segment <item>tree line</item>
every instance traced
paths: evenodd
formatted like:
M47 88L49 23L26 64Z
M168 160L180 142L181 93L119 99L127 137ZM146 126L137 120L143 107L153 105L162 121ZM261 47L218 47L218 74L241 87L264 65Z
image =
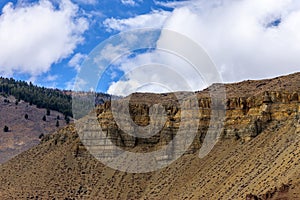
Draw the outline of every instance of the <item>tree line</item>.
M42 87L37 86L32 84L31 82L27 83L26 81L16 80L12 78L6 78L0 77L0 92L3 96L7 96L11 95L16 98L16 105L21 100L27 102L31 105L35 105L39 108L44 108L48 110L54 110L59 112L65 115L65 120L70 119L67 117L73 117L72 108L72 90L65 90L53 89ZM94 93L95 97L94 101L95 105L103 104L105 101L109 101L113 99L118 99L122 97L118 96L112 96L108 94L102 93ZM77 98L81 102L78 104L84 108L87 103L86 95L87 97L90 92L83 92L80 94L87 94L85 95L78 95L81 97Z
M13 78L6 78L0 77L0 94L7 96L11 95L15 97L18 101L22 100L29 103L31 105L35 105L39 108L44 108L57 111L62 113L66 116L72 117L72 100L71 91L62 91L58 89L51 89L34 85L30 82L14 80Z

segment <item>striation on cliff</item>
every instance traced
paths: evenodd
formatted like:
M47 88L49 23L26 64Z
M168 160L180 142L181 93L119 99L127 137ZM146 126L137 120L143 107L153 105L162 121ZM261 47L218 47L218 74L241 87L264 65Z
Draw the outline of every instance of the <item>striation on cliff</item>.
M166 121L162 125L162 129L156 134L149 138L142 138L129 135L120 128L113 117L110 101L99 106L88 116L77 122L76 126L81 125L78 134L74 124L68 126L53 134L44 137L41 144L21 154L4 164L0 166L0 199L50 198L63 199L239 199L264 198L272 193L267 199L277 199L283 197L287 199L300 199L300 169L299 165L300 157L300 72L290 75L267 80L253 81L247 81L231 84L225 84L226 94L226 100L220 103L226 108L211 110L213 102L208 91L213 91L217 84L203 91L196 92L199 107L199 111L197 115L198 123L194 125L194 120L185 127L187 135L191 127L198 126L196 136L192 143L180 158L164 168L149 173L130 173L111 169L103 164L87 151L88 146L84 145L84 134L94 135L97 139L99 128L104 132L111 143L98 147L110 151L115 147L134 152L145 152L157 150L170 143L176 135L183 120L188 122L196 116L188 116L182 120L181 115L184 111L179 105L179 101L174 94L154 94L136 93L128 97L130 118L139 126L145 127L151 123L160 124L160 119L149 117L149 111L160 113L158 104L162 105L166 115ZM215 145L211 152L206 156L200 159L199 152L206 136L214 133L214 128L220 128L215 122L211 124L211 112L225 112L225 119ZM124 98L115 101L121 118L127 112ZM183 152L172 152L173 153L160 158L154 159L153 162L163 162ZM190 93L186 93L184 102L188 100ZM183 145L184 141L178 141L177 145ZM282 185L289 186L281 191Z

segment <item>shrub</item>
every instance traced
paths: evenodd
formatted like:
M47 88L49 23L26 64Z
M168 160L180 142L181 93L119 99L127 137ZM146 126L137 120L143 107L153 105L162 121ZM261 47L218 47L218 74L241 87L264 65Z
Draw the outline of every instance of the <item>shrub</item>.
M39 136L39 139L41 139L45 136L44 135L42 132Z

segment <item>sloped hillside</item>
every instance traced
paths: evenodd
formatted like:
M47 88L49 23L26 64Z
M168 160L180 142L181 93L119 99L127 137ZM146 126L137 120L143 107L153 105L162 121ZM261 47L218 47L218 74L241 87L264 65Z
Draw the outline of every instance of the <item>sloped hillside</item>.
M135 151L159 149L176 135L179 127L181 110L171 94L135 94L131 96L130 109L131 118L138 124L144 126L149 124L149 106L155 102L162 103L168 115L167 122L159 133L149 139L142 139L129 136L118 127L112 117L111 106L109 102L97 107L95 116L86 117L79 121L80 129L76 130L73 124L43 138L41 144L17 156L6 163L0 166L0 199L109 199L248 199L300 199L300 108L300 73L278 78L259 81L247 81L239 83L226 85L227 94L225 123L217 143L209 154L203 158L199 159L199 150L202 145L203 139L207 134L214 134L213 130L208 131L211 108L211 100L207 96L207 91L197 93L200 107L198 131L193 143L187 152L173 163L162 169L153 172L143 173L130 173L113 170L100 162L89 153L78 136L84 134L97 136L97 130L88 123L93 117L97 119L100 125L112 142L122 148ZM121 118L124 110L122 100L118 100ZM108 148L100 145L96 148ZM190 132L187 126L186 133Z
M28 198L49 199L55 198L60 199L68 198L85 199L192 199L246 199L246 194L265 194L273 188L279 187L283 184L290 184L289 190L284 194L287 199L299 199L300 193L299 161L300 157L299 142L299 130L290 123L275 131L266 130L250 142L242 144L238 141L227 140L219 143L207 157L200 159L196 153L185 155L166 168L152 173L134 174L116 171L106 167L86 152L72 126L65 129L51 136L40 145L26 152L19 155L0 167L1 172L0 177L0 199L24 199ZM298 136L294 137L296 132Z
M1 109L0 118L0 163L3 163L11 158L16 155L38 144L40 140L39 137L53 132L66 125L66 122L64 118L64 115L56 111L50 110L49 116L46 109L38 108L34 105L30 105L30 104L23 101L18 101L12 96L5 97L0 95L0 111ZM4 128L6 126L8 127L8 131L4 133ZM45 115L45 121L42 119Z
M70 120L72 116L72 91L69 91L40 87L24 81L19 81L12 78L6 78L0 77L0 159L0 165L14 156L38 144L40 136L51 133L61 127L64 127ZM94 95L96 104L100 104L109 99L119 98L106 94L98 93ZM88 95L88 93L83 92L75 93L83 97ZM82 98L82 105L85 105L85 98ZM8 131L4 131L4 127L8 127ZM47 115L47 110L49 110L51 114ZM44 119L42 118L46 115Z

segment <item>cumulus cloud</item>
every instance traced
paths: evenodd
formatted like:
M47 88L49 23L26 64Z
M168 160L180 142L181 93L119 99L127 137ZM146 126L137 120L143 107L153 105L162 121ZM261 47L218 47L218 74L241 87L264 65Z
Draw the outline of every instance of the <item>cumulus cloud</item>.
M204 80L201 77L197 70L188 62L175 54L160 50L155 50L155 51L137 55L136 57L119 59L118 63L114 63L118 65L118 69L124 72L124 75L117 81L111 84L107 92L110 94L126 96L134 92L162 92L187 91L196 90L200 88L204 89L206 85Z
M40 0L39 2L30 4L21 4L15 7L11 2L5 5L0 16L0 42L1 46L0 51L0 74L12 74L16 72L27 73L35 76L48 71L53 63L56 63L72 54L78 44L82 43L84 41L83 34L89 27L88 21L84 18L79 16L78 11L78 7L69 0L62 0L59 4L58 8L55 8L49 0Z
M117 31L125 31L130 29L145 28L162 28L166 20L170 15L171 13L167 11L154 11L148 14L141 15L134 17L126 19L122 19L110 18L106 19L103 23L105 27L106 27L108 31L116 30Z
M300 50L299 42L300 26L300 8L299 1L271 0L262 1L256 0L246 0L240 1L225 0L221 1L197 1L193 1L192 6L185 2L184 6L176 8L165 24L164 28L170 29L183 34L189 37L205 48L215 63L222 75L225 81L231 82L246 79L256 79L280 75L297 71L300 69L300 61L298 57Z
M239 1L231 0L215 0L209 1L200 0L196 1L172 2L165 3L157 2L155 3L174 8L171 14L169 12L164 19L163 28L175 31L186 36L204 48L215 64L222 77L225 82L233 82L248 79L258 79L272 77L295 72L300 70L300 62L299 58L300 48L300 2L295 0L267 0L263 1L257 0L243 0ZM124 62L120 69L125 70L125 65L129 68L134 69L135 64L142 65L149 62L162 63L168 63L168 66L173 66L173 69L186 77L193 91L203 88L203 84L194 82L195 78L189 68L183 63L176 65L177 60L161 54L153 52L149 54L140 55L135 58L128 58L128 62ZM152 81L150 73L145 71L144 75L141 71L137 76L129 72L123 79L118 82L114 82L108 92L118 91L118 87L124 90L124 95L132 91L127 88L137 88L137 85L142 83L139 76L143 77L143 80ZM139 16L128 20L112 20L110 24L112 29L121 30L125 30L132 24L139 23ZM180 41L171 41L166 37L161 36L157 43L157 48L163 43L168 43L173 44ZM159 92L164 91L156 88L152 89L148 87L149 91L154 92ZM155 71L159 74L167 74L162 71L161 72ZM179 85L177 89L182 90Z

